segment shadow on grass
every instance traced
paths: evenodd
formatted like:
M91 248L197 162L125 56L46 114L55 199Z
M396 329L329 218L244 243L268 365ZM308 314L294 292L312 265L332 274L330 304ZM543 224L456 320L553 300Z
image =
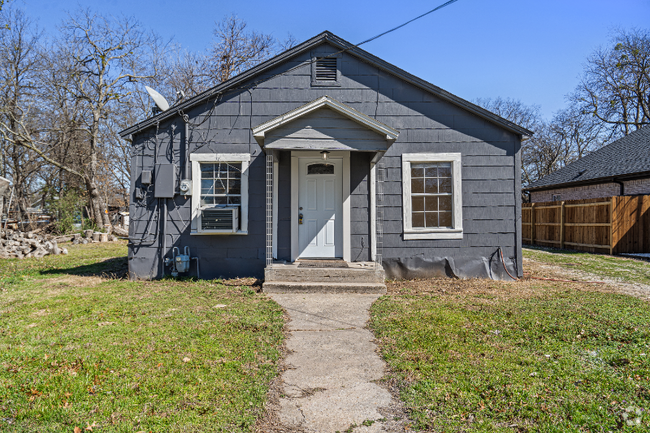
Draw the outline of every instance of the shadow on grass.
M59 268L40 271L40 275L66 275L89 276L99 277L109 279L128 279L128 261L127 257L115 257L91 264L64 268ZM257 292L261 291L263 280L252 277L250 278L215 279L214 282L227 286L245 286L253 288ZM167 274L163 279L169 279L173 281L203 281L193 276L180 276L175 278Z
M111 279L123 279L128 277L128 266L127 257L116 257L92 264L66 268L60 268L41 271L41 275L61 275L65 274L69 275L88 276L92 276Z

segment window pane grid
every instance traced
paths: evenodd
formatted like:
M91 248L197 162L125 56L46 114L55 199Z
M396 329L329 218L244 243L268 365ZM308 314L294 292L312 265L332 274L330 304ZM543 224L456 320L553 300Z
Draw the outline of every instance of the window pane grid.
M218 163L201 163L201 189L200 200L201 206L241 206L241 163L223 162Z
M412 228L452 228L452 178L450 162L430 162L428 163L411 163L411 170Z

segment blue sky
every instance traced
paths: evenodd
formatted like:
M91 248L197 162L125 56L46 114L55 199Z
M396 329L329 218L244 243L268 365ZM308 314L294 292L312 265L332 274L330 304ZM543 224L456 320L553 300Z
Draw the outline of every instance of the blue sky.
M369 52L460 97L471 100L481 97L510 97L531 105L539 105L546 118L565 106L565 95L575 88L587 56L600 46L605 46L615 28L650 28L650 0L459 0L453 4L418 21L363 46ZM214 22L232 13L246 21L250 28L283 39L290 33L300 42L328 29L349 42L357 43L382 32L442 4L446 0L376 1L330 0L326 9L316 6L324 2L296 1L252 1L112 0L96 1L9 0L10 7L21 7L48 33L52 34L67 12L82 6L90 8L100 13L136 16L144 26L193 50L202 50L210 44Z

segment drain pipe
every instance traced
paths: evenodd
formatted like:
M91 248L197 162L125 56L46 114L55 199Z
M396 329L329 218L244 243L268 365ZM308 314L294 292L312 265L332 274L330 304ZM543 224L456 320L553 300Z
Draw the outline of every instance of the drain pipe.
M188 121L185 121L184 142L184 168L183 179L189 179L189 126Z
M161 235L162 239L160 240L161 244L160 251L160 259L162 270L161 277L165 277L165 257L167 249L166 250L167 220L167 199L161 198L159 201L161 220Z
M192 260L196 260L197 278L198 279L200 279L200 275L199 260L201 258L197 257L191 257Z
M612 180L613 182L618 184L620 187L619 195L622 196L626 195L625 194L625 187L624 182L621 181L614 178Z

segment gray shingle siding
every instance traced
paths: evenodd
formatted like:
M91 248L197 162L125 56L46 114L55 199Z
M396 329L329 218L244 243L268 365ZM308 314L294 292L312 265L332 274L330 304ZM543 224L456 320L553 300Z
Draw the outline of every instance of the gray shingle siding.
M453 269L459 276L503 276L501 264L494 261L495 248L502 246L511 273L516 270L511 258L519 257L517 271L521 274L520 244L517 240L517 223L520 219L518 191L520 136L445 100L346 53L341 55L339 87L312 87L308 65L280 76L276 74L308 61L312 53L305 53L264 73L269 79L249 89L226 93L218 98L216 105L210 99L184 111L190 118L189 153L248 153L252 155L249 171L249 235L189 236L190 198L161 199L167 206L167 248L190 246L192 255L200 257L201 277L263 276L265 252L265 156L252 136L251 128L325 95L329 96L400 131L399 137L380 161L387 173L383 201L384 221L383 254L389 274L395 276L413 276L429 265L432 273L439 272L439 263L454 262ZM403 240L401 154L422 152L461 152L462 158L464 236L459 240ZM182 179L184 124L177 116L135 133L133 137L131 225L129 257L132 276L139 278L160 277L159 201L147 195L143 201L135 198L136 189L141 189L140 176L143 169L153 170L155 147L159 162L173 161L178 167L177 179ZM370 153L352 152L350 160L351 228L351 259L361 261L370 260L369 181ZM290 153L280 151L279 162L278 232L277 250L279 259L290 260L291 201L290 196ZM317 50L335 51L339 49L322 45ZM153 236L146 233L148 220Z

